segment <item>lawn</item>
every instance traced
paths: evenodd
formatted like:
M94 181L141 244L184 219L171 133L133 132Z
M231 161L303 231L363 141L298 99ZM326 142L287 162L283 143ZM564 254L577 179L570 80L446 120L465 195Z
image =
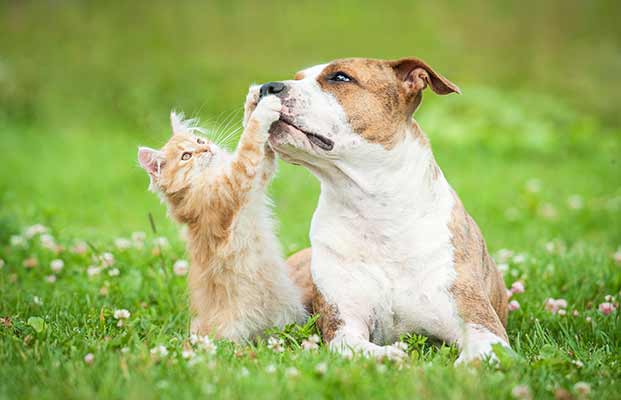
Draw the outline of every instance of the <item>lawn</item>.
M355 2L310 3L249 2L155 3L76 2L54 3L16 2L0 4L0 294L0 399L84 398L445 398L449 399L554 398L617 399L621 390L621 121L618 114L621 92L620 32L614 2L566 3L451 2L430 4ZM187 292L179 261L186 258L178 227L169 221L157 197L147 191L148 178L135 162L138 145L161 146L169 135L167 116L172 107L201 118L206 127L234 132L240 125L242 103L249 83L289 78L300 68L335 58L354 55L387 58L418 55L463 88L463 96L439 97L428 92L416 117L430 138L439 164L479 225L519 307L510 313L508 333L514 352L499 352L500 364L453 368L457 349L416 335L404 337L410 356L402 363L361 358L345 359L307 343L316 331L313 322L267 333L264 341L243 346L224 341L194 343L188 332ZM315 178L302 168L281 163L271 187L283 250L287 254L308 246L308 228L320 189Z

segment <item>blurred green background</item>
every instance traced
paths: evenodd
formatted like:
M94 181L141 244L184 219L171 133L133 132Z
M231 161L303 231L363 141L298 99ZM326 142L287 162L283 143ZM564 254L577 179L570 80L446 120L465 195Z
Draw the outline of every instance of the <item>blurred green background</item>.
M310 1L282 2L275 1L135 2L99 1L0 1L0 211L0 240L17 231L21 225L40 221L66 236L109 237L149 229L147 214L153 213L159 231L173 235L176 229L166 218L164 206L147 189L148 179L135 161L137 145L161 146L169 136L168 113L173 108L201 118L208 127L239 128L243 101L250 83L291 78L298 69L337 58L355 56L379 58L420 57L463 89L463 96L436 97L428 92L416 117L430 137L440 165L483 230L491 247L526 247L533 241L561 237L569 242L586 239L616 247L621 241L621 150L619 105L621 101L621 8L618 1L446 1L442 2ZM286 252L308 245L307 231L318 193L317 181L303 169L283 164L272 188ZM571 199L583 201L577 209Z

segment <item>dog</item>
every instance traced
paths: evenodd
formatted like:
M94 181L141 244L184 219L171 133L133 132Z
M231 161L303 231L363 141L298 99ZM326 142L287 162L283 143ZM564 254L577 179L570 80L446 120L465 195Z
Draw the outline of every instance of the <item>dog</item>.
M422 101L422 93L427 88L440 95L460 93L460 89L420 59L383 60L350 58L315 66L298 72L293 80L267 83L250 91L251 99L274 94L282 100L281 117L270 128L269 145L287 162L305 167L320 180L321 192L310 230L311 247L292 256L288 262L302 271L311 266L313 310L320 314L319 327L330 349L345 354L356 352L378 357L399 357L402 350L390 345L403 334L415 332L456 344L460 352L456 364L494 356L492 345L510 347L505 328L507 320L507 295L502 275L489 255L481 232L446 179L434 158L429 141L412 116Z

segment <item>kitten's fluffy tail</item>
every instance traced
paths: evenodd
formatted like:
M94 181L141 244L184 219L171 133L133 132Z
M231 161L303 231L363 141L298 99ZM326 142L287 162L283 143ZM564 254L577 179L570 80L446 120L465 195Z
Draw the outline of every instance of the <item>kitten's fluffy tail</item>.
M200 132L200 133L205 134L206 130L198 126L199 121L198 118L184 119L184 114L171 111L170 117L173 134Z

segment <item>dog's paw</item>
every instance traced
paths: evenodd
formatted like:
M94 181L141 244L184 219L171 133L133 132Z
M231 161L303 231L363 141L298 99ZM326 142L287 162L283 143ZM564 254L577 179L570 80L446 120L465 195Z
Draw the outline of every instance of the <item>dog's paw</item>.
M252 113L251 120L257 121L255 122L259 124L259 129L267 134L267 132L273 122L277 121L280 117L280 113L282 106L281 100L277 96L270 95L261 99Z
M402 361L407 358L407 353L400 348L394 345L387 346L383 346L376 356L381 359L386 358L392 361L398 362Z

